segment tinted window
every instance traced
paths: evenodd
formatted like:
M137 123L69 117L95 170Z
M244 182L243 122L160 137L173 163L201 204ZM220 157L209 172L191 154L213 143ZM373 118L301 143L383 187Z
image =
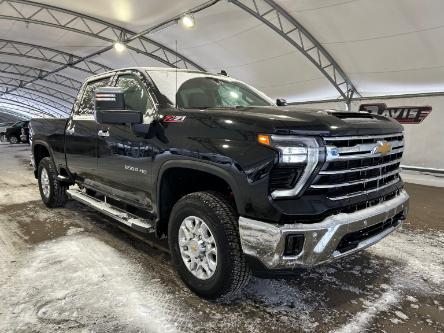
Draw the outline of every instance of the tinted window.
M198 109L222 107L232 107L241 106L245 107L252 106L270 106L270 103L251 90L245 85L239 82L230 82L209 77L204 77L200 78L193 78L183 83L178 90L176 98L178 107L189 109Z
M125 106L127 110L131 110L145 112L149 109L153 108L151 101L148 96L148 92L145 86L138 78L130 74L118 76L117 86L123 88L124 90Z
M80 115L84 115L93 114L94 112L94 93L96 89L100 87L104 87L109 85L110 78L108 77L106 78L89 82L85 88L84 90L82 99L80 105L75 114Z

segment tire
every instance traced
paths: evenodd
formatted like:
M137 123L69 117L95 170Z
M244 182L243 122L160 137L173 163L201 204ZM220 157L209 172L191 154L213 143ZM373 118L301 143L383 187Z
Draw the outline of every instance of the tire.
M195 192L182 197L174 206L171 213L168 228L168 236L173 265L184 283L197 295L209 300L221 299L226 300L232 297L244 287L248 282L251 274L242 251L239 234L237 215L231 205L222 195L212 192ZM205 273L202 267L199 272L207 276L196 277L197 270L193 272L186 264L182 256L181 247L183 251L185 245L179 246L179 236L185 234L180 229L188 218L194 221L202 220L213 237L216 245L216 261L213 254L201 254L204 258L208 255L213 255L212 264L214 268L211 274ZM193 242L191 247L185 246L185 250L191 253L196 247ZM210 245L202 245L197 252L207 249ZM206 259L190 259L188 265L194 265L192 260L201 261Z
M16 136L12 136L9 138L9 142L12 144L16 144L20 142L20 139Z
M6 142L7 140L6 139L6 135L3 133L1 133L0 136L0 142Z
M38 181L40 193L42 200L46 206L50 208L63 207L67 200L67 196L66 191L68 186L64 184L57 180L57 172L55 167L50 157L44 157L40 162L38 166Z

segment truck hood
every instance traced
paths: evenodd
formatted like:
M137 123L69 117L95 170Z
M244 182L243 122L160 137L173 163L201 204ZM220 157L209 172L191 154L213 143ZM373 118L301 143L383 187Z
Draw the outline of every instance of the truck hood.
M228 108L188 111L197 116L197 118L210 116L215 121L226 127L239 127L253 131L266 133L334 136L367 135L389 134L402 131L403 127L393 119L363 112L351 112L332 110L302 109L291 107L254 107L242 108Z

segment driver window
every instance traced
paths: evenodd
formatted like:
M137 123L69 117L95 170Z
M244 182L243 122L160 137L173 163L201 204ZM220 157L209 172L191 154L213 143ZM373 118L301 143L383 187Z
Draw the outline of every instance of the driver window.
M142 82L138 78L133 75L129 74L119 75L117 82L117 86L124 89L125 109L130 110L139 111L145 113L149 109L154 109L150 99L148 95L148 91Z

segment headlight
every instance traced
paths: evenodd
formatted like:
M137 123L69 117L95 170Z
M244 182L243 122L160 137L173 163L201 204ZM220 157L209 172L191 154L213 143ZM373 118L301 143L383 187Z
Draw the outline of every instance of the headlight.
M258 135L258 142L276 148L279 153L279 164L284 165L301 167L303 170L302 174L296 182L294 187L290 189L280 189L274 190L271 194L272 198L291 197L298 195L314 171L319 162L320 148L317 140L313 137L306 137L283 135Z

